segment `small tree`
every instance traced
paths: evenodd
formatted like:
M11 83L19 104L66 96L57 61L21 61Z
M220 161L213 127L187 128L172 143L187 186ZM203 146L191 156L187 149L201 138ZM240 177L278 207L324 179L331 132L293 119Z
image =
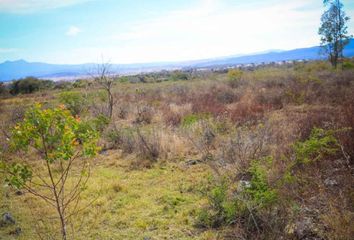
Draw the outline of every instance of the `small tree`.
M7 90L5 84L2 82L0 82L0 95L6 94L7 92Z
M97 150L97 144L98 134L86 124L73 117L70 112L62 107L51 109L44 109L38 104L26 112L24 120L16 125L12 133L11 143L14 150L28 152L33 156L33 149L39 161L27 160L23 160L19 163L8 164L7 166L2 166L5 170L7 184L19 189L24 189L35 196L43 200L51 206L55 208L60 222L61 234L63 240L67 240L67 225L70 217L76 214L79 209L77 208L80 196L89 177L89 166L87 161L88 157L93 156ZM80 172L79 177L74 177L73 173L78 165Z
M112 91L112 90L114 83L114 79L112 75L111 69L111 65L108 63L103 63L101 64L97 64L95 71L93 74L93 77L96 83L97 83L106 91L108 100L107 101L107 108L108 112L107 114L110 119L112 118L114 102L114 97Z
M350 35L348 35L347 27L347 23L350 18L346 14L343 9L343 5L340 0L323 0L325 6L329 6L329 9L324 12L321 18L321 25L319 29L319 33L321 36L321 45L324 51L329 57L330 62L334 68L337 68L338 63L339 59L343 59L343 51L345 46L349 43Z

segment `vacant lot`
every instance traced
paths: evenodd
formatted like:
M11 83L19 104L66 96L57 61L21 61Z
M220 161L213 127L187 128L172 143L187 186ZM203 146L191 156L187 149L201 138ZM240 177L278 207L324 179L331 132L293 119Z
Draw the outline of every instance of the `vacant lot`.
M351 239L354 233L353 219L354 95L354 69L335 70L322 61L279 66L271 66L222 72L173 72L171 76L151 74L113 79L113 94L114 103L112 119L107 118L107 94L101 87L90 80L69 84L61 89L47 89L28 94L13 96L4 95L0 100L0 158L6 163L25 162L37 167L38 155L11 151L10 143L14 126L23 120L24 113L37 101L45 108L61 107L69 110L76 118L93 126L100 134L99 145L101 150L91 161L91 175L80 198L81 211L71 218L68 233L74 239L302 239ZM0 239L54 239L60 239L59 223L53 208L26 191L14 189L1 181L0 213L10 212L17 223L0 223ZM80 174L80 169L74 167L73 179Z

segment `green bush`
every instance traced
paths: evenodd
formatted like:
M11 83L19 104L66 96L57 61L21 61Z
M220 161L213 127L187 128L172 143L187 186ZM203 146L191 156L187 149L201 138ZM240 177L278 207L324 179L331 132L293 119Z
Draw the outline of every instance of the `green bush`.
M354 69L354 61L352 60L346 60L343 62L343 66L342 66L344 70Z
M246 188L245 191L247 198L251 200L253 204L259 207L265 207L270 205L275 202L276 202L277 198L277 193L275 189L269 185L268 180L268 176L271 168L270 165L273 160L271 157L267 157L260 160L256 160L252 161L251 166L249 169L249 172L251 176L250 187Z
M183 80L188 80L188 75L185 73L181 71L175 71L171 74L170 79L174 81Z
M239 69L230 69L227 74L229 80L229 84L232 88L236 88L240 86L243 74L243 71Z
M220 227L224 225L228 225L233 223L236 217L237 209L237 203L234 198L229 196L229 184L224 180L219 183L215 184L207 193L208 202L208 206L200 210L197 217L197 226L202 227L207 227L216 228Z
M308 140L303 141L299 141L295 143L293 147L296 155L297 163L305 163L303 164L314 162L320 159L326 155L331 155L335 154L338 150L339 145L334 135L334 131L328 131L318 128L313 128L311 134Z
M190 127L199 121L205 119L207 119L211 116L208 114L188 114L182 118L181 125L182 127L186 128Z
M67 109L71 112L71 114L75 116L80 115L88 109L88 104L86 100L82 94L78 92L62 92L59 97L59 101L64 104Z
M216 182L207 192L208 205L200 210L197 219L197 226L202 227L216 228L233 224L239 220L242 220L239 222L244 222L243 219L255 218L260 219L260 216L266 212L277 203L279 197L276 188L270 185L268 179L270 175L271 165L273 159L270 157L252 161L248 172L251 178L250 181L245 184L241 182L236 183L231 181L224 180L220 182ZM247 228L255 227L253 221L247 223Z

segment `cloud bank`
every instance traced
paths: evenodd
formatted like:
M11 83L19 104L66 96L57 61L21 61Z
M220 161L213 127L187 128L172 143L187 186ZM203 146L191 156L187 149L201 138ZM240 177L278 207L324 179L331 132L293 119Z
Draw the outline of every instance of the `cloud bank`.
M45 10L58 8L65 7L89 1L90 0L0 0L0 12L11 13L30 13Z
M83 31L79 28L75 26L70 26L66 33L67 36L72 36L72 37L77 35L81 32Z

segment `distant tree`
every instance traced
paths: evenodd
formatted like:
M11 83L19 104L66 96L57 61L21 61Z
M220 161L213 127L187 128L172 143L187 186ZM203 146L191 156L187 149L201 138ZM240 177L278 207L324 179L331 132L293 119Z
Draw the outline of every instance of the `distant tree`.
M329 60L334 68L337 68L339 60L343 58L343 51L345 46L349 43L350 35L348 35L347 27L347 23L350 19L344 11L344 7L340 0L323 0L324 5L330 7L323 14L321 18L321 25L319 29L319 33L321 36L321 45L325 53L329 55Z
M73 83L68 81L64 81L63 80L55 82L55 84L54 89L67 90L69 90L73 88Z
M7 93L7 89L4 83L2 82L0 82L0 95L6 94Z
M175 81L182 80L188 80L188 74L184 72L176 70L177 71L173 71L171 74L171 80Z
M17 80L13 81L10 86L10 92L12 95L23 94L28 94L43 89L49 89L53 87L54 85L53 81L47 80L43 80L33 77L27 77Z
M111 64L105 62L103 60L101 64L97 64L92 74L91 75L94 79L95 82L106 92L107 96L107 116L110 120L111 119L113 114L114 100L113 92L114 81L114 77L111 71Z
M11 143L14 150L28 152L32 157L36 156L38 161L23 159L17 163L8 163L0 162L0 167L6 175L6 180L9 185L19 189L24 189L30 193L46 202L56 210L60 224L61 234L63 240L68 238L67 228L69 219L77 214L80 197L89 177L89 165L86 158L95 154L97 150L97 145L98 133L91 129L88 125L73 117L70 112L62 107L51 109L44 109L38 104L25 113L25 119L13 128Z

